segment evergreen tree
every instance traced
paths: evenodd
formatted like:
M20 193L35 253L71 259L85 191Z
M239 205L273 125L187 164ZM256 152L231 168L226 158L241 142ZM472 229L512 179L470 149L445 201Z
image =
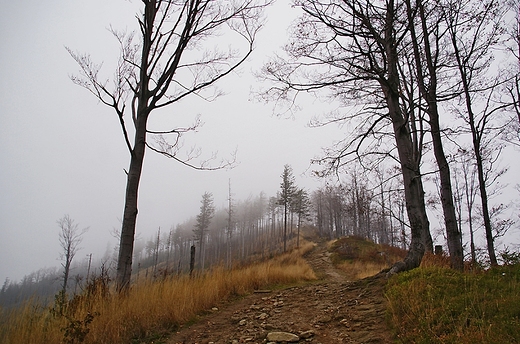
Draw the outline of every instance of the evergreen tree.
M294 176L292 169L289 164L284 165L284 170L281 177L282 177L281 190L279 194L278 203L280 205L283 207L284 221L283 219L284 227L284 233L283 237L284 243L284 252L286 252L287 244L286 245L287 237L287 219L291 204L293 200L297 190L295 186Z
M197 216L196 220L197 222L195 226L195 237L198 242L199 240L199 263L202 271L204 268L204 248L205 232L207 232L210 222L213 217L215 212L215 208L213 202L213 196L210 192L205 192L202 197L201 203L200 212Z

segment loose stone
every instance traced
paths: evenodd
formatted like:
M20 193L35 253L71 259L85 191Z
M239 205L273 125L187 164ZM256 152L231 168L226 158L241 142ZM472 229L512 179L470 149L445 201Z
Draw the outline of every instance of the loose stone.
M291 333L285 332L270 332L272 333L268 333L267 338L268 341L273 342L285 342L292 343L297 342L301 339L296 335Z

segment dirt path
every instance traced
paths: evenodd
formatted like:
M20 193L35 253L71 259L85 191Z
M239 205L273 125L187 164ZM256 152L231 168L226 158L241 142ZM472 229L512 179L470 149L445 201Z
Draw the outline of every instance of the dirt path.
M307 259L319 277L318 281L305 285L272 292L256 293L235 302L223 305L196 323L182 328L167 341L168 344L187 343L193 344L226 343L224 344L283 342L274 338L272 332L286 332L296 335L293 342L302 343L391 343L391 336L385 322L385 300L383 294L385 278L378 276L362 280L351 282L339 271L332 266L324 243L320 243L308 255Z

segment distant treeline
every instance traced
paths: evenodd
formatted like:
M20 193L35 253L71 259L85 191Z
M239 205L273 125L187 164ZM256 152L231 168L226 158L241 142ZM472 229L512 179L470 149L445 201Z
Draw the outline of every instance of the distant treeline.
M378 194L368 187L368 180L360 177L353 177L351 181L342 185L328 185L314 191L302 198L294 197L289 210L287 235L288 249L295 247L297 243L298 226L314 226L317 235L330 239L348 235L354 235L371 239L375 242L406 247L406 229L404 225L404 204L398 188ZM216 210L203 236L204 244L205 269L217 265L232 266L271 257L283 251L284 214L279 195L271 197L261 193L245 200L237 201L231 200L228 207ZM134 252L134 278L155 278L166 275L188 273L190 269L190 252L193 245L198 252L200 245L200 234L196 230L197 217L192 217L183 223L172 227L168 230L160 229L150 238L136 241ZM27 298L35 297L44 302L52 301L60 289L63 275L59 268L47 268L31 273L18 282L7 279L4 283L0 293L0 305L5 308L18 305ZM68 285L68 293L72 295L81 292L87 281L103 271L112 277L115 272L115 254L117 249L94 262L82 260L81 264L76 263L72 268ZM201 269L198 259L195 263L195 269Z

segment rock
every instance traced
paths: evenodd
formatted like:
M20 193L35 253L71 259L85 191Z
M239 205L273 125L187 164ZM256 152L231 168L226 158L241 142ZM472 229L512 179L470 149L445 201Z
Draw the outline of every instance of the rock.
M300 332L300 337L303 339L308 339L314 336L315 334L316 333L312 330L307 330L309 331L305 331L301 333Z
M266 330L268 331L273 330L276 328L273 324L267 323L262 323L260 326Z
M272 333L268 333L267 338L268 341L273 342L285 342L292 343L297 342L301 339L296 335L291 333L285 332L270 332Z
M247 323L248 322L244 319L242 319L241 321L240 319L239 325L242 326L246 325Z
M323 315L319 317L318 317L317 321L321 323L328 323L332 321L332 317L328 315Z
M256 319L263 320L267 319L270 316L266 313L263 313L259 314L257 317L256 315Z
M213 307L212 310L213 311L215 312L219 310L217 307Z

